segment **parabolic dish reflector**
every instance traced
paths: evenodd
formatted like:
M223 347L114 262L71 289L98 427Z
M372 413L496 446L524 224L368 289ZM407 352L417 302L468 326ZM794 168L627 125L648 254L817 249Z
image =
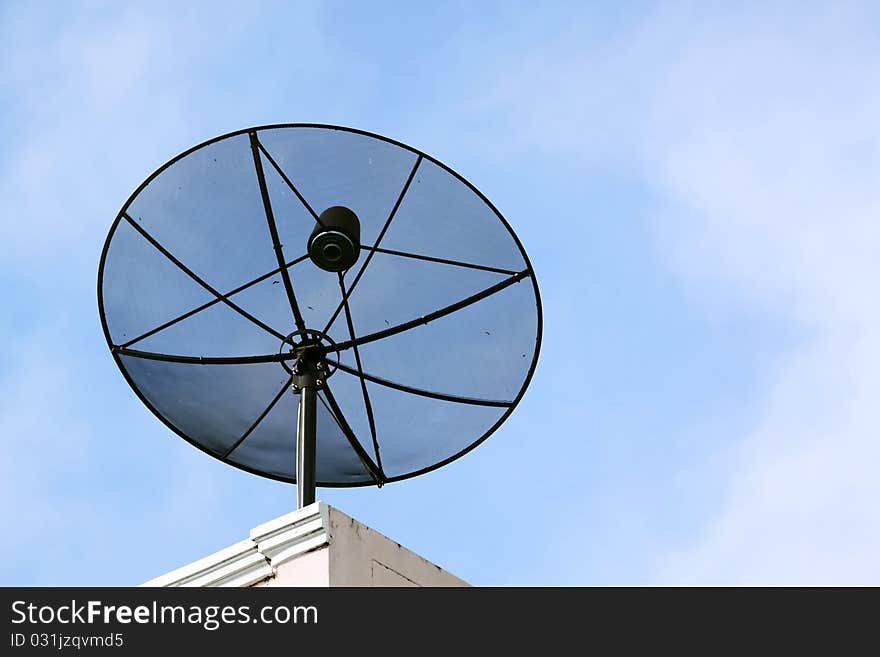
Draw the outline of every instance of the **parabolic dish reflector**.
M123 375L145 405L179 436L215 457L246 471L296 483L297 396L291 393L295 363L306 351L314 356L320 379L316 419L316 481L325 487L381 484L430 471L468 452L498 428L520 400L536 367L541 337L541 309L537 283L525 251L504 218L482 194L455 172L424 153L395 141L357 130L325 125L295 124L246 129L211 140L180 154L149 177L126 202L109 231L97 278L100 314L107 342ZM313 238L330 208L339 208L341 245ZM345 210L352 212L360 234L348 241ZM350 255L355 263L333 272L331 263ZM325 263L308 253L313 241L322 251Z

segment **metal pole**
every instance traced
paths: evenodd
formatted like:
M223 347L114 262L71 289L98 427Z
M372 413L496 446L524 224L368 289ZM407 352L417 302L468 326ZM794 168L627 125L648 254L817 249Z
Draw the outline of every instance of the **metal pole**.
M315 478L316 448L316 414L317 394L314 376L310 381L299 387L299 404L297 428L296 461L297 506L298 510L315 502L316 482Z

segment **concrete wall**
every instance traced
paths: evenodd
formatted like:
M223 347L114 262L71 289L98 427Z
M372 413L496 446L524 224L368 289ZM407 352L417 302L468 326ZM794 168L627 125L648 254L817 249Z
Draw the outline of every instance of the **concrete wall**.
M329 512L331 535L329 558L330 586L467 586L467 583L436 565L331 506Z
M469 586L466 582L342 512L322 502L317 503L259 525L250 531L250 537L204 558L149 581L142 586L372 586L413 587Z

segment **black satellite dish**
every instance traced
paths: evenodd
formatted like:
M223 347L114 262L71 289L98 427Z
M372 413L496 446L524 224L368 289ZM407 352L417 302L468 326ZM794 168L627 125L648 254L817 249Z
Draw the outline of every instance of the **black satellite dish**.
M98 301L105 337L122 374L145 405L179 436L215 457L255 474L297 484L298 506L314 502L316 486L378 485L422 474L464 455L496 430L521 399L537 364L542 326L539 291L528 257L505 219L479 191L446 166L410 146L359 130L325 125L289 124L246 129L215 138L182 153L153 173L124 204L105 241L98 276Z

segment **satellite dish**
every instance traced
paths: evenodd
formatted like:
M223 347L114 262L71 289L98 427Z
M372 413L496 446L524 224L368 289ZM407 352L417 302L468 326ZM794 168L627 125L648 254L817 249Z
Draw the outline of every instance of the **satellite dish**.
M170 160L139 186L116 217L105 242L98 274L98 300L104 334L118 367L141 401L174 432L208 454L252 473L296 484L299 507L315 501L315 486L381 485L431 471L467 453L499 427L522 397L537 364L542 328L540 297L534 273L519 239L495 207L466 180L432 157L396 141L360 130L326 125L290 124L245 129L209 140Z

